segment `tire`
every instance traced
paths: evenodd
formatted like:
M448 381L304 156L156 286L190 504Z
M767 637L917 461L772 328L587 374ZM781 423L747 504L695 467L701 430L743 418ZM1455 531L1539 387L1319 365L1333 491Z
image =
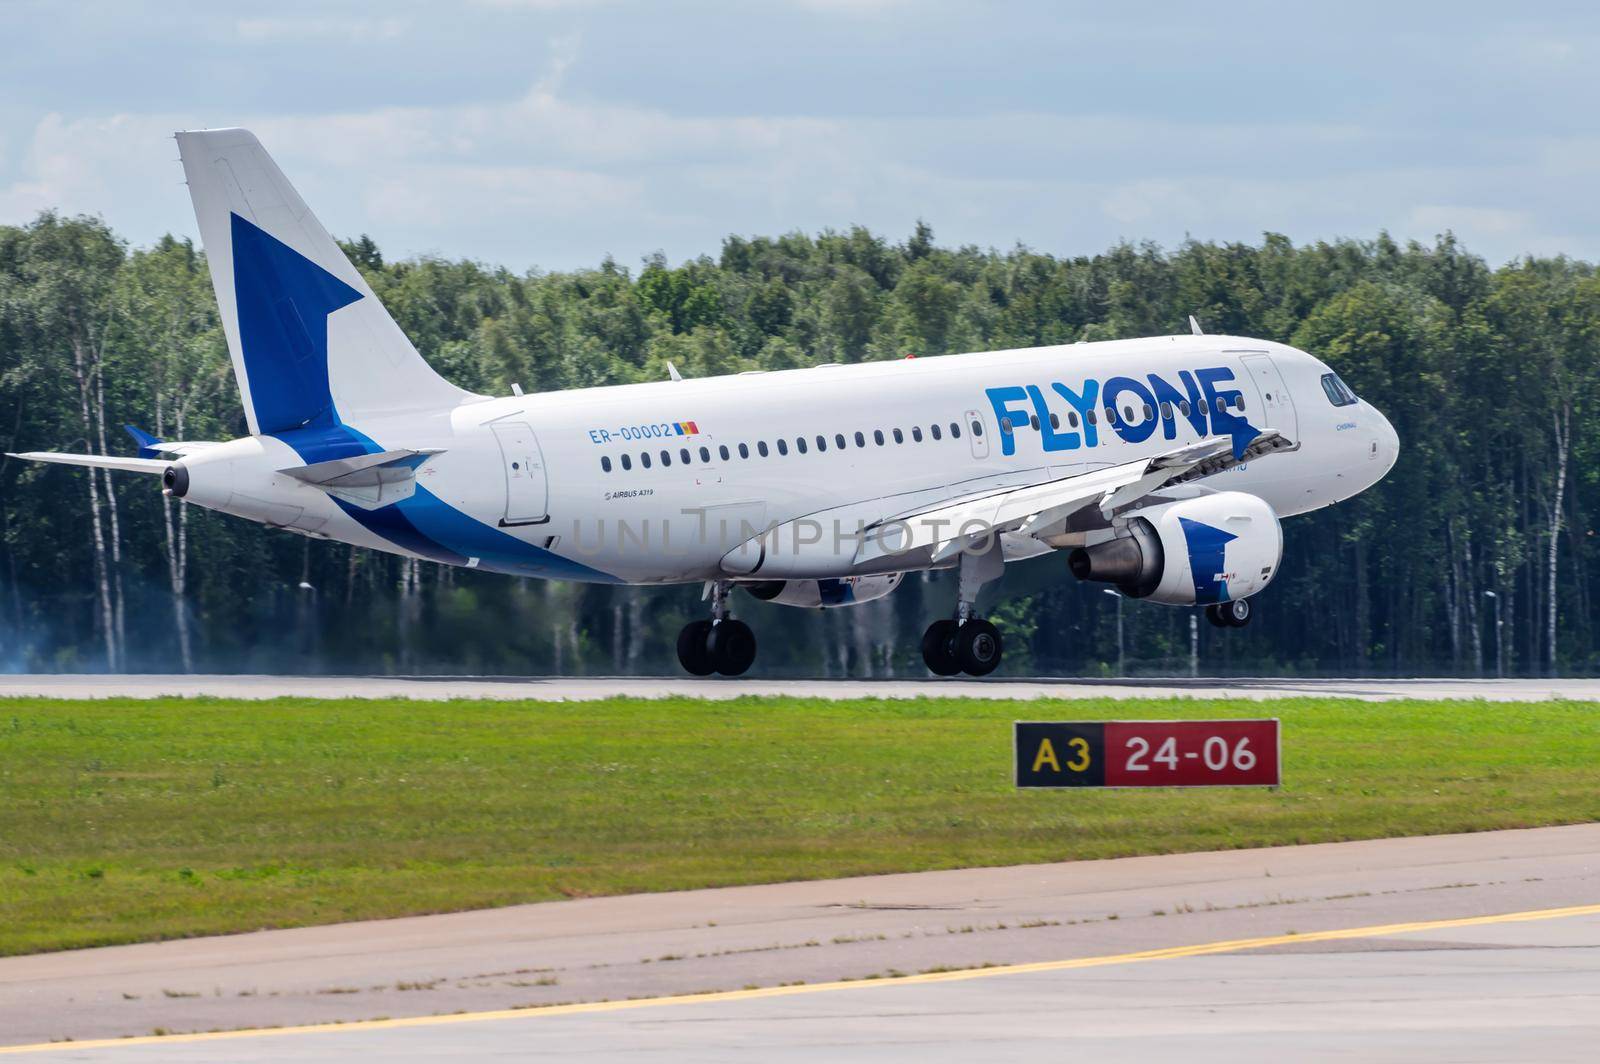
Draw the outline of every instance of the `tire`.
M677 653L681 665L690 675L701 676L709 675L715 670L708 648L708 639L713 627L711 621L702 619L688 623L680 631L677 641Z
M950 619L942 619L934 622L927 628L922 639L921 649L925 664L929 671L939 676L951 676L961 672L961 666L954 653L952 642L958 628L955 621Z
M1205 607L1205 615L1208 621L1214 626L1219 628L1230 627L1230 623L1223 614L1220 609L1221 604L1210 604Z
M725 619L712 627L706 642L708 657L716 672L726 676L738 676L747 671L754 662L758 650L754 633L746 623L732 619Z
M1248 625L1253 615L1253 609L1248 599L1239 599L1218 605L1219 612L1230 627L1242 628Z
M974 677L981 677L993 672L1001 663L1003 652L1001 636L993 624L984 620L973 618L959 628L954 639L955 656L963 671Z

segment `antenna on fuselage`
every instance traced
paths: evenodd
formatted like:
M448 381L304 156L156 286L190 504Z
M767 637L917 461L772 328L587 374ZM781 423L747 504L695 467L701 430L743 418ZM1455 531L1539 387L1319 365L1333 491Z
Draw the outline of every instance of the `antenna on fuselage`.
M1203 330L1194 314L1188 315L1188 320L1192 334L1197 336L1204 335Z

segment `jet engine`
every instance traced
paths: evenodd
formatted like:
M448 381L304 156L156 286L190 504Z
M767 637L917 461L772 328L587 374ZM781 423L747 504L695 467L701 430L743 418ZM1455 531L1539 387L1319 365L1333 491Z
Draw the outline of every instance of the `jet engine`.
M814 580L765 581L741 584L745 590L758 599L783 605L806 608L827 608L853 605L881 598L893 591L903 579L904 573Z
M1137 509L1126 514L1126 528L1113 538L1071 551L1067 559L1070 570L1078 579L1112 584L1125 595L1173 605L1207 604L1242 599L1262 591L1275 575L1282 556L1282 532L1276 513L1263 499L1241 492L1224 492Z

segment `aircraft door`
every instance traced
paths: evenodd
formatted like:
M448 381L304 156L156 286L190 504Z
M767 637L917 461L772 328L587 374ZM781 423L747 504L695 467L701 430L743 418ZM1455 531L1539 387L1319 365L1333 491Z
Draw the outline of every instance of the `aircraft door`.
M969 410L964 412L964 421L963 430L968 436L972 454L974 458L981 459L987 458L989 453L989 445L987 432L984 421L980 413L974 410Z
M539 443L530 426L523 421L495 422L492 427L502 455L506 480L506 508L500 526L539 524L549 521L547 475Z
M1262 409L1260 416L1264 427L1275 428L1291 441L1298 441L1296 413L1288 390L1272 358L1266 354L1250 354L1242 357L1242 361L1248 370L1261 398Z

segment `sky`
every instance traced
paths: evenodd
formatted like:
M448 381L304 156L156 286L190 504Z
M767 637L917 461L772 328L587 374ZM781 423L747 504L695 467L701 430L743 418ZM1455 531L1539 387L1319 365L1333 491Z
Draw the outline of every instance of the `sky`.
M1340 4L995 2L991 0L644 0L386 0L382 3L0 0L0 223L25 223L43 209L100 215L136 245L195 231L171 131L239 125L253 129L333 234L370 234L390 258L431 253L527 270L592 267L608 255L631 267L658 250L674 261L718 252L724 237L866 226L898 242L923 218L941 243L1090 255L1120 241L1258 241L1267 230L1304 242L1379 233L1428 242L1447 229L1494 265L1530 253L1600 258L1600 8L1592 4L1344 0Z

